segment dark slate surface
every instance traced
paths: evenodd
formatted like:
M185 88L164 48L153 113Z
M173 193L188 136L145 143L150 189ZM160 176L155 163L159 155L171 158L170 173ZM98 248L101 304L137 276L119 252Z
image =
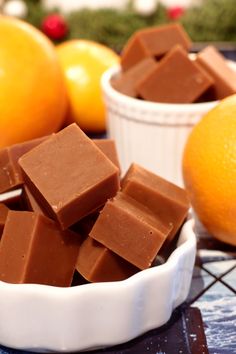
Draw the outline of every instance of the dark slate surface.
M201 312L198 308L182 306L174 311L170 320L166 325L158 329L153 330L127 343L107 349L83 352L85 354L91 353L94 354L140 354L146 353L153 354L162 354L166 353L177 354L208 354L206 339L202 322ZM0 354L13 354L28 353L24 351L19 351L2 347L0 350Z

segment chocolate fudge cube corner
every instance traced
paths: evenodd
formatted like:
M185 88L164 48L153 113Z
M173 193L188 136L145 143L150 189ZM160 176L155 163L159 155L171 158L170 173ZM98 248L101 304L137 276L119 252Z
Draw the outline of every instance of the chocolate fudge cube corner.
M133 163L128 170L122 180L121 184L123 193L130 196L151 210L154 214L158 216L164 224L173 226L173 227L166 240L169 244L173 239L183 223L188 213L190 206L190 202L186 191L182 188L166 180L142 167L137 164Z
M187 53L181 46L177 45L172 48L152 71L143 79L138 82L136 86L136 90L139 96L146 100L155 102L168 103L193 103L205 92L213 85L214 81L212 77L196 63L189 58Z
M121 65L124 72L129 69L135 65L140 61L148 57L158 58L159 59L171 50L171 48L178 44L186 50L189 50L192 45L192 43L188 35L180 23L171 23L142 29L134 33L134 34L127 43L122 52L121 61Z
M71 285L72 279L81 242L80 236L68 230L62 231L56 222L44 216L37 213L25 211L9 211L7 217L0 245L0 280L11 283L32 283L41 284L64 287Z
M72 124L51 137L48 140L36 147L20 158L19 163L22 169L25 181L34 196L47 212L48 215L57 220L64 230L104 204L108 198L114 197L119 188L119 170L82 131L76 124Z
M90 233L90 237L99 242L109 249L135 266L140 269L145 269L150 267L156 255L172 229L172 226L163 224L157 216L153 214L151 210L147 208L129 196L121 192L118 192L115 198L109 200L101 212Z

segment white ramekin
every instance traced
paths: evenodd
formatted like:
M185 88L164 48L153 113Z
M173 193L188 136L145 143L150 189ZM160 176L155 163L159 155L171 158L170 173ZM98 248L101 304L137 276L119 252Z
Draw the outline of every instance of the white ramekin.
M180 233L177 247L163 265L156 266L140 272L123 281L115 282L86 284L69 288L61 288L43 285L25 284L10 284L0 281L0 344L14 348L40 352L71 352L99 348L126 342L151 329L156 328L166 323L170 317L173 309L185 301L189 291L196 252L196 237L194 231L194 222L192 218L184 224Z
M183 150L188 136L192 128L200 119L205 114L215 106L218 101L202 103L186 104L169 104L150 102L130 97L120 93L111 86L111 79L120 72L120 67L117 66L107 70L103 75L101 82L107 117L107 128L108 136L115 140L121 165L123 175L133 161L172 182L182 186L182 172L181 167Z

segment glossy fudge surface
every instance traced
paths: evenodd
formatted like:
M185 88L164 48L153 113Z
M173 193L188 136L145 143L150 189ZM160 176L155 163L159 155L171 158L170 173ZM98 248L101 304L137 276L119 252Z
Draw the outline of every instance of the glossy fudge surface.
M91 237L101 243L115 253L140 269L145 269L150 267L158 252L171 230L172 226L163 224L157 216L150 210L129 196L119 192L116 197L108 201L102 210L90 233Z
M171 24L167 24L155 27L147 28L136 32L130 39L124 49L122 53L121 60L121 65L124 71L128 70L129 68L133 66L146 57L160 57L166 54L171 48L177 44L181 45L184 49L189 50L192 44L190 39L185 31L181 25L176 23Z
M135 88L138 81L142 78L145 78L147 74L148 75L150 71L155 68L158 64L152 57L149 57L142 60L128 70L123 73L122 71L119 76L119 77L113 79L112 84L113 88L120 92L121 93L135 98L139 96L138 95L136 88Z
M127 43L122 52L121 59L121 65L123 72L125 72L130 69L141 61L149 57L151 57L151 54L147 47L143 42L139 33L135 33L130 39Z
M0 280L12 283L31 283L44 284L56 286L70 286L72 279L81 241L79 235L73 233L69 231L62 231L54 221L42 215L36 213L24 211L9 211L0 244Z
M165 103L194 103L207 89L213 85L213 80L210 75L205 72L201 67L190 59L189 58L187 52L179 46L176 46L160 61L158 66L151 71L145 78L140 80L136 85L136 89L140 97L146 100L151 101Z
M138 269L128 262L111 251L100 243L96 241L90 237L87 237L85 241L82 242L77 260L76 268L79 273L86 279L91 282L113 281L117 281L124 280L138 271Z
M21 143L13 145L12 146L0 149L0 193L6 192L11 190L22 185L24 181L22 175L21 170L18 164L18 159L27 152L47 139L49 137L43 137Z
M115 143L116 142L112 139L93 139L93 141L96 145L111 161L120 171L120 165L117 151Z
M172 240L186 218L190 205L188 196L185 190L173 184L151 172L136 164L132 164L121 182L122 188L122 192L130 196L135 199L140 203L144 205L160 218L164 224L172 225L172 229L168 236L168 241Z
M215 99L222 99L226 97L235 93L236 91L236 75L235 71L230 68L226 60L223 56L214 46L208 46L198 53L196 60L196 62L200 65L212 76L214 80L214 84L212 88Z
M104 204L108 198L114 196L119 188L119 170L82 131L76 124L71 124L25 155L18 161L24 173L25 181L34 196L51 217L55 218L64 230Z
M25 203L27 210L39 213L40 214L44 215L45 213L43 209L39 203L37 201L34 196L29 189L27 185L24 185L23 188L23 195L25 202Z

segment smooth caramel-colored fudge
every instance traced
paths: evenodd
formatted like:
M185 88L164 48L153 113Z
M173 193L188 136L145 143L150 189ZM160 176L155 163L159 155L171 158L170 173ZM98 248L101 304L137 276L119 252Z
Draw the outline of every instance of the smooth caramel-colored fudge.
M136 273L139 269L135 267L111 251L106 247L101 244L90 237L87 237L85 241L81 245L77 261L76 268L79 273L87 280L91 282L116 281L123 280Z
M72 280L80 245L80 237L70 231L62 231L54 221L44 216L37 213L21 211L9 211L7 217L0 245L0 280L11 283L33 283L42 284L65 287L70 285Z
M132 164L124 177L122 181L122 192L130 196L151 210L166 225L172 225L172 229L168 236L168 241L171 241L183 223L188 213L190 205L188 196L185 190L136 164Z
M212 76L214 80L214 84L212 87L214 94L215 99L222 99L232 94L236 93L236 75L235 71L230 68L226 60L223 56L215 47L211 46L207 46L206 48L199 52L196 58L196 62L208 72Z
M113 79L112 84L113 88L120 92L121 93L131 97L138 97L138 94L135 87L136 87L137 82L142 78L144 78L158 65L157 61L152 58L153 57L149 57L142 60L132 67L123 73L121 72L119 76L119 77Z
M8 213L9 210L7 206L6 206L2 203L0 203L0 240L2 235L2 234L5 224Z
M117 151L115 143L116 142L112 139L93 139L93 141L96 145L111 161L120 171L120 165Z
M188 54L180 46L176 46L160 61L158 66L151 71L144 79L139 81L136 86L136 89L140 97L146 100L151 101L165 103L194 103L207 89L213 85L213 79L196 63L189 59Z
M44 215L45 213L43 209L29 189L27 185L24 185L23 190L23 192L26 208L27 206L27 210L31 211Z
M145 269L150 267L157 253L172 229L172 225L166 225L162 223L160 219L147 208L129 196L119 192L116 197L108 201L102 210L90 233L91 237L101 243L115 253L140 269Z
M82 131L76 124L71 124L20 158L19 163L23 171L25 181L31 191L36 199L43 208L50 216L58 221L64 230L95 210L104 205L107 199L115 195L119 187L119 170Z
M3 193L19 187L24 183L22 175L21 170L18 164L18 159L27 152L44 141L48 137L39 138L21 143L13 145L12 146L0 149L0 193Z
M181 25L177 23L167 24L155 27L146 28L138 31L133 35L127 43L123 50L121 58L121 65L123 70L125 71L135 65L140 61L147 57L156 57L158 58L164 55L174 46L178 44L187 50L189 50L192 44L189 37Z

